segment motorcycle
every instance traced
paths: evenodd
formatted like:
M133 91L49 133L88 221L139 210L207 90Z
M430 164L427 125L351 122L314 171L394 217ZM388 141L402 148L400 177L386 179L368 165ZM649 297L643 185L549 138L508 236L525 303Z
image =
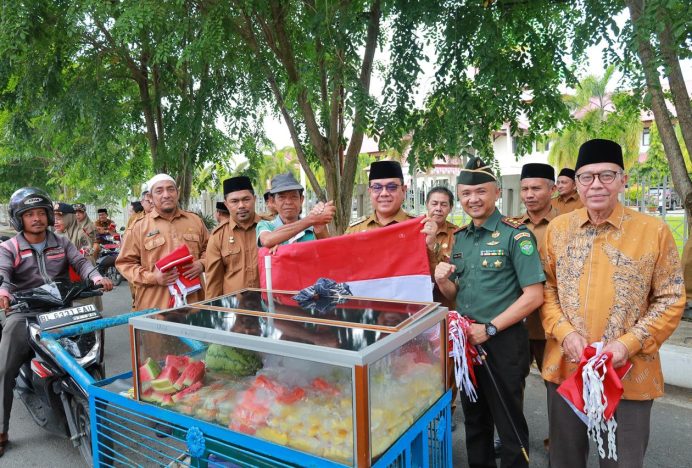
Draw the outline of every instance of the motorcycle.
M23 364L17 377L14 393L24 404L37 425L50 432L63 437L69 437L91 467L92 455L90 416L87 392L58 361L54 355L41 341L41 332L54 328L99 319L101 315L93 304L72 307L72 300L102 295L101 291L83 283L55 282L35 288L13 293L14 299L10 310L14 313L33 312L26 317L30 345L35 355ZM57 340L82 368L96 380L101 380L105 377L104 354L104 330L74 336L64 337ZM4 281L0 275L0 285Z
M101 245L99 256L96 261L96 265L100 274L105 277L109 278L113 282L114 286L120 285L123 279L123 277L115 266L115 261L119 253L120 245L112 235L99 236L104 238L100 241Z

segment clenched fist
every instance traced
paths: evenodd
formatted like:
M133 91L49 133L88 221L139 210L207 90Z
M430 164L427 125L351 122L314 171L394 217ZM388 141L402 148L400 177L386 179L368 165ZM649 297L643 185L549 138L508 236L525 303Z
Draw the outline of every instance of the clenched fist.
M436 266L434 275L436 282L442 281L446 279L449 279L450 275L456 271L455 265L445 262L441 262Z

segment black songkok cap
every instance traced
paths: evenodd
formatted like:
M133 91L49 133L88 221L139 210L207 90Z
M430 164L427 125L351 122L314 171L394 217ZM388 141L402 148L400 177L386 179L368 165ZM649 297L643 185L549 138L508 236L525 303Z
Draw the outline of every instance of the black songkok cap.
M54 206L54 211L57 212L64 214L72 214L76 213L74 207L70 204L69 204L61 202L60 203L56 203Z
M554 182L555 180L555 172L552 166L547 164L539 163L528 163L523 166L521 172L520 180L528 178L542 178L550 180Z
M403 172L400 163L396 161L376 161L370 164L369 180L396 178L403 179Z
M585 165L600 163L612 163L617 165L624 169L624 164L623 160L622 149L620 145L613 141L604 139L593 139L582 144L579 150L577 162L575 168L575 172Z
M130 203L132 207L134 212L137 213L144 211L143 207L140 201L134 201Z
M97 211L97 213L105 213L107 214L108 212L106 208L99 208Z
M224 196L232 192L244 190L248 190L254 193L251 181L249 177L243 176L238 176L227 179L223 181L223 190Z
M567 177L572 178L570 179L575 180L575 171L569 168L563 168L558 175L558 177L564 176Z
M228 214L230 214L228 209L224 203L222 202L216 202L216 210Z
M494 175L491 168L483 160L478 157L474 157L469 160L464 169L461 169L460 173L457 178L457 184L468 185L478 185L489 182L498 182Z

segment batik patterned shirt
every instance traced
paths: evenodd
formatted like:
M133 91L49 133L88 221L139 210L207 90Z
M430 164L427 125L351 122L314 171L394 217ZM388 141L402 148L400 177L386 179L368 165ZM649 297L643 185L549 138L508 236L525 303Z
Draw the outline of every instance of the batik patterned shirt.
M623 379L624 398L632 400L648 400L661 396L664 388L659 353L660 346L672 333L679 323L685 303L685 293L678 251L668 226L662 220L627 209L618 203L608 220L596 226L590 222L586 207L556 218L548 226L544 246L546 254L545 269L547 280L545 288L545 302L541 310L541 319L548 338L542 374L546 380L559 384L576 370L577 364L571 362L563 353L561 345L567 334L577 331L590 343L618 340L627 347L633 367Z

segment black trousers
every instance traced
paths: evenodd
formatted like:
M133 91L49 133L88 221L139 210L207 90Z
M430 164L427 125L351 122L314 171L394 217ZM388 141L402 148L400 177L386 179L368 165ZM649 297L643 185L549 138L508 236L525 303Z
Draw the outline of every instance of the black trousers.
M478 397L477 402L472 402L460 391L461 396L466 434L466 446L470 468L496 467L494 448L494 428L496 427L502 444L501 459L501 467L527 467L528 465L520 449L520 445L512 425L503 408L498 393L494 387L485 365L474 367L478 385L477 391ZM529 371L530 359L528 333L521 322L499 333L482 345L488 355L487 361L524 447L528 451L528 442L529 436L527 423L523 413L523 403L525 380Z
M550 438L551 447L550 454L550 466L557 468L587 468L590 441L587 435L587 427L566 402L557 392L558 385L551 382L546 382L548 393L548 403ZM615 413L615 418L617 422L616 439L617 461L599 458L599 468L642 468L644 464L644 458L648 445L650 429L650 418L653 400L636 401L632 400L621 400ZM603 433L604 447L607 447L607 436Z

